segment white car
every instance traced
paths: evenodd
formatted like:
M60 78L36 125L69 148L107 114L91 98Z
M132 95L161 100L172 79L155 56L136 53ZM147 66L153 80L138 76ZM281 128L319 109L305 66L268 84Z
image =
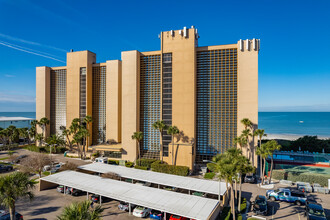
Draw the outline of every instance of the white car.
M133 214L134 216L143 218L148 216L150 213L151 209L139 206L135 208L133 212Z

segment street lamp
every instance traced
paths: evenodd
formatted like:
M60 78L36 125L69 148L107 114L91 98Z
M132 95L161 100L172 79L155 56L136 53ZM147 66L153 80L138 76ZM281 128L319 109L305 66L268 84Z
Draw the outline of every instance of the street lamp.
M218 198L220 204L221 201L221 180L219 177L219 193ZM209 160L203 160L203 162L208 163L209 163L218 164L214 162Z

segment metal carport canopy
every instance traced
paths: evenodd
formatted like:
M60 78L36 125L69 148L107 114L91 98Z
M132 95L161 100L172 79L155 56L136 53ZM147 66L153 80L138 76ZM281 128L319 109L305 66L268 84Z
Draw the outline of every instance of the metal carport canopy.
M115 173L122 177L147 182L168 186L184 189L213 194L219 195L219 182L210 180L200 179L189 177L185 177L181 176L162 173L137 169L129 168L123 166L113 165L98 163L93 163L85 165L77 167L80 169L100 173L106 173L110 172ZM221 182L221 196L226 192L226 184L223 182Z
M74 171L65 171L44 177L39 181L44 181L65 186L74 188L106 197L153 209L186 217L195 219L204 220L208 219L219 204L217 200L209 199L201 197L179 193L134 184L101 177Z

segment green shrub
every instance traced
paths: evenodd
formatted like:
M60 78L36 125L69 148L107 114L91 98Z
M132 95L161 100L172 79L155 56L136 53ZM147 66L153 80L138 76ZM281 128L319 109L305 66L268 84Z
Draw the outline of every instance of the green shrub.
M229 207L224 207L222 211L220 216L220 220L230 220L232 219L231 212L231 208Z
M161 163L161 161L157 161L151 164L151 166L152 170L156 172L166 173L171 174L183 176L188 176L189 172L189 167L183 166L179 166L169 165L165 163Z
M205 173L204 178L207 179L213 179L215 175L215 173L211 172L207 173Z
M241 196L241 200L240 211L241 213L245 213L246 211L247 206L247 202L246 198L242 197Z
M136 164L140 165L138 166L143 166L149 168L149 169L151 168L151 164L159 160L153 159L138 159L136 162Z
M40 148L35 145L30 145L26 146L25 150L26 149L33 152L39 152L40 149L38 149Z
M62 154L67 150L66 147L56 147L56 153L61 154Z
M310 173L299 172L293 171L277 170L273 170L273 178L279 180L283 179L295 182L299 181L304 182L308 182L311 184L315 183L319 183L322 186L327 186L328 184L328 179L330 179L330 177L329 175Z
M99 151L95 151L97 152L91 154L91 156L95 157L96 158L100 156L100 152Z
M125 166L130 168L134 166L134 163L132 162L127 162L126 161Z
M117 165L119 165L119 161L117 160L113 160L109 159L108 162L108 164Z
M135 169L148 170L148 167L144 166L140 166L136 165L134 167Z

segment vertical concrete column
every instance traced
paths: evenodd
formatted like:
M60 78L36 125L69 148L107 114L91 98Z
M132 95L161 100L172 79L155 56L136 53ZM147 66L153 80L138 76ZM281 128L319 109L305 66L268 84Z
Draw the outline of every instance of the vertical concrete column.
M140 89L139 83L140 73L140 53L137 51L127 51L122 53L122 137L123 159L133 161L137 158L137 146L136 141L131 138L134 132L139 131L139 115L140 109L139 105Z
M238 74L237 83L237 136L242 135L241 134L244 129L244 127L240 121L244 118L247 118L251 120L254 125L255 123L254 129L258 128L258 61L259 45L256 49L253 47L254 43L253 40L244 40L238 41L237 50L238 69L237 76ZM257 144L256 139L250 137L250 149L252 149L252 155L251 161L255 167L257 165L257 158L255 154L254 146ZM245 155L245 152L242 153ZM241 46L240 44L244 44Z
M36 70L36 119L39 120L44 117L47 117L50 121L50 72L51 68L43 66L45 67L37 67ZM47 125L45 136L48 137L50 133L50 127L51 126ZM38 132L38 134L42 132L39 126L37 126Z
M119 143L121 142L121 121L122 91L122 62L118 60L112 60L106 62L106 106L107 106L106 111L106 140L112 139Z

